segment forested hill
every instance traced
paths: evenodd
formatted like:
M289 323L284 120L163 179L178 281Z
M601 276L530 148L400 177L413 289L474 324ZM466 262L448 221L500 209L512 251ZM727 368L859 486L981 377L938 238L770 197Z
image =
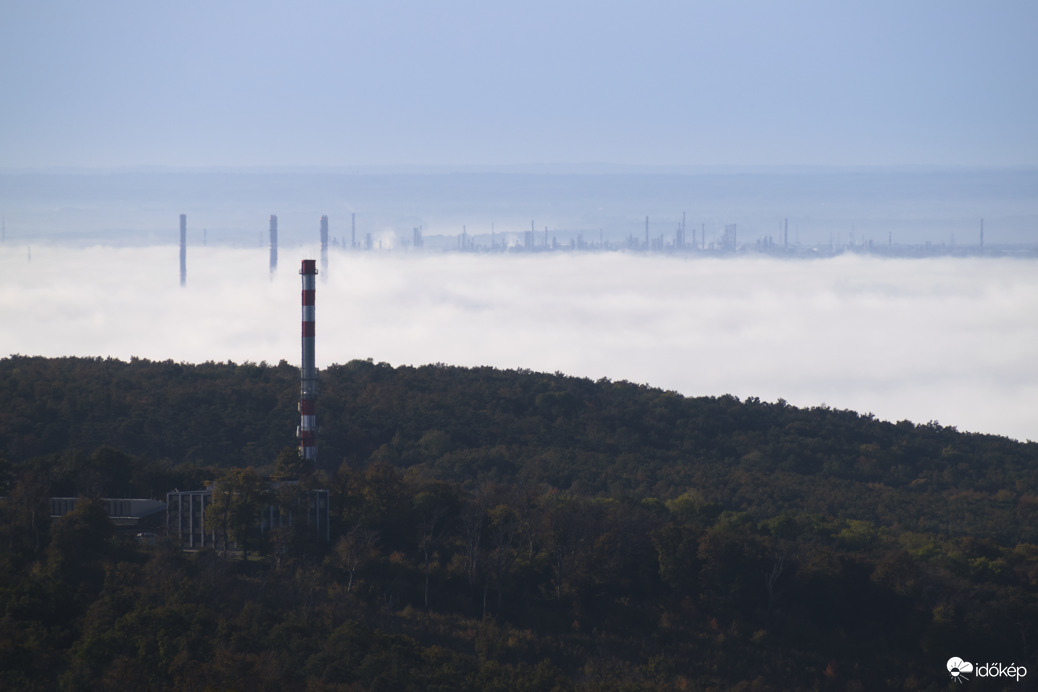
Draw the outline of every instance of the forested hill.
M332 473L344 462L357 469L375 460L399 467L420 467L425 476L470 485L480 481L523 481L581 495L671 499L691 491L715 506L769 517L791 508L955 535L980 535L1011 543L1038 540L1038 445L987 435L962 433L935 423L886 422L854 412L823 407L807 409L728 396L691 398L637 384L517 371L443 366L399 367L354 360L321 371L318 407L320 465ZM290 365L161 362L13 356L0 362L0 455L15 464L43 456L59 471L83 463L83 456L105 445L155 469L250 466L269 470L282 449L296 444L298 370ZM139 473L135 493L163 497L167 475ZM132 490L113 478L107 493L124 496Z
M0 689L361 691L378 690L939 690L957 686L945 667L950 658L1027 667L1029 678L1008 688L1029 689L1038 669L1038 445L926 424L884 422L852 412L721 397L687 397L635 384L485 368L398 367L358 360L321 371L318 405L320 469L301 475L302 485L329 489L330 541L318 540L299 523L260 533L255 517L272 503L293 512L293 485L272 491L261 475L293 470L299 372L292 366L11 357L0 361L0 603ZM210 478L223 493L205 514L249 551L184 553L170 537L146 546L116 537L97 497L164 496L171 488L196 488ZM71 513L51 522L45 499L58 494L83 497ZM1000 681L970 680L977 689L1006 689Z

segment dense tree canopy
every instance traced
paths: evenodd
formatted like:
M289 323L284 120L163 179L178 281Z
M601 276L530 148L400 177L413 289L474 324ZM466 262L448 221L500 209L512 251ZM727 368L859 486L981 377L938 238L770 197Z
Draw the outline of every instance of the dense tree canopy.
M300 474L285 448L293 443L299 371L285 364L189 364L11 357L0 362L0 484L0 689L309 689L945 689L948 656L1017 663L1038 670L1038 445L825 408L806 409L727 396L690 398L630 383L481 368L399 367L359 360L321 372L319 468L303 475L300 486L330 489L334 530L327 544L296 527L260 534L248 519L264 503L292 504L291 485L272 492L260 478ZM220 551L183 554L170 542L142 546L115 536L95 498L163 495L218 479L210 517L247 551L230 560ZM51 522L44 501L54 495L80 496L75 512Z

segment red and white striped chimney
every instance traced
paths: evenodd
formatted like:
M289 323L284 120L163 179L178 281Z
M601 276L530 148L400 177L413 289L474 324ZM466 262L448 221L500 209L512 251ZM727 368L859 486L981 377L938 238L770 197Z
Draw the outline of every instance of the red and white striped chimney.
M315 292L317 269L315 260L303 260L300 272L302 279L302 348L301 371L301 388L299 408L301 419L298 435L300 442L299 455L305 460L316 463L316 422L315 409L316 387L315 346Z

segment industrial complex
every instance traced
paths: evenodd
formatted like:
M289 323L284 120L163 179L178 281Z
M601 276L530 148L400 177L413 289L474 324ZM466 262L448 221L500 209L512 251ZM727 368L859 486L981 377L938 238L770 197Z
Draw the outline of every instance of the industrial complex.
M222 528L207 519L207 511L221 492L237 492L219 487L219 482L208 482L203 489L169 491L164 502L152 499L101 498L101 502L117 532L148 540L163 534L188 551L231 544ZM317 459L316 397L318 392L315 353L315 318L317 259L304 259L301 263L301 355L299 409L300 419L296 432L299 443L299 456L305 469L313 470ZM272 496L285 489L295 486L291 506L280 503L260 507L255 520L260 534L288 526L300 526L320 540L329 541L329 491L325 489L302 489L297 479L263 479ZM50 514L54 519L73 511L79 498L50 498ZM180 238L181 284L186 283L186 214L180 216ZM271 274L277 270L277 216L270 215ZM327 238L327 217L322 217L322 240Z

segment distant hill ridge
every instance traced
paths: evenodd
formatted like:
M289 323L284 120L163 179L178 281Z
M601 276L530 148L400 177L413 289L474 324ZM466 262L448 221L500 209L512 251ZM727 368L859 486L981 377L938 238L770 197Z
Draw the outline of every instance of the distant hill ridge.
M322 370L317 412L319 465L331 473L344 463L358 468L377 460L459 484L518 479L582 495L675 498L692 490L718 506L770 517L788 508L914 527L939 533L984 535L1011 544L1021 541L1038 542L1033 513L1038 509L1038 445L990 435L965 433L935 423L885 422L868 415L822 407L808 409L729 396L687 397L642 385L523 371L431 365L411 367L357 360ZM36 457L62 458L109 446L144 463L206 467L271 467L281 451L296 444L298 369L288 364L183 363L130 360L11 356L0 361L0 456L17 465Z
M294 448L299 372L290 365L161 362L15 356L0 361L0 686L17 689L142 689L425 690L941 689L950 685L949 658L1038 669L1034 635L1038 608L1038 445L929 424L889 423L859 413L722 397L688 397L640 385L529 372L443 366L399 367L359 360L328 368L320 374L318 469L301 469ZM142 544L116 539L99 498L156 497L172 489L198 489L206 479L234 489L206 515L242 541L240 556L209 550L186 554L168 538ZM295 524L258 535L255 516L267 501L294 508L297 494L265 491L261 476L281 471L328 492L328 541L314 541ZM46 498L83 497L65 516L48 522Z

